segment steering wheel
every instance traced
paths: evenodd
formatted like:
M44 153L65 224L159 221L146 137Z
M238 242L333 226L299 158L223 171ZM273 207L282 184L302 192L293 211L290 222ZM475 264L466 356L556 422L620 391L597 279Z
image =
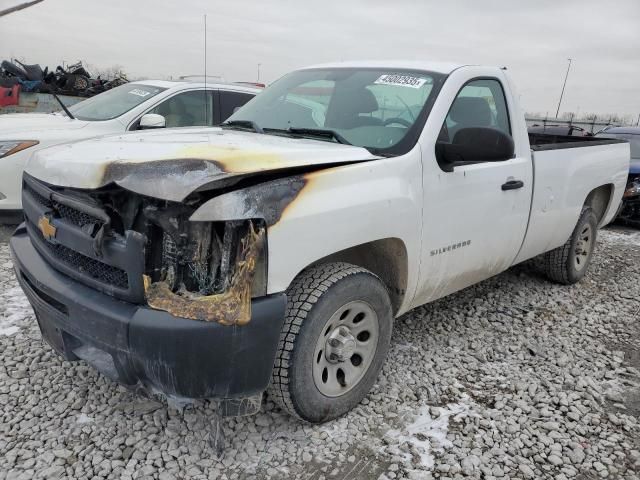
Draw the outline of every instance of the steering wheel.
M412 125L412 123L407 120L404 119L399 117L390 117L392 118L385 119L382 126L386 126L392 124L399 124L404 126L409 129Z

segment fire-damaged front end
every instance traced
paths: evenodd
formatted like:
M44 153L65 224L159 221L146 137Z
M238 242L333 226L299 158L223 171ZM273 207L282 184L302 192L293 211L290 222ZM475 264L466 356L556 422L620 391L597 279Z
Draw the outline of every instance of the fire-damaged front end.
M44 338L68 360L83 359L113 379L130 386L184 398L213 398L221 400L225 414L251 414L259 408L261 395L268 383L283 320L286 300L284 294L267 295L266 225L263 219L255 218L220 221L193 221L189 219L209 197L196 193L180 202L161 200L132 192L112 183L94 190L51 186L25 173L23 188L24 221L10 242L18 278L33 307Z
M307 213L287 218L286 211L316 197L304 192L309 186L308 176L321 171L378 159L363 148L315 140L297 139L218 129L196 129L187 133L167 131L109 137L57 146L36 153L27 166L23 180L22 199L25 221L10 240L17 277L32 305L44 338L68 360L83 359L115 380L129 386L184 399L219 399L224 415L254 413L269 382L285 316L286 289L291 279L283 267L299 271L323 253L314 251L303 262L288 262L281 252L288 247L297 246L300 232L310 232ZM291 256L302 251L289 248Z

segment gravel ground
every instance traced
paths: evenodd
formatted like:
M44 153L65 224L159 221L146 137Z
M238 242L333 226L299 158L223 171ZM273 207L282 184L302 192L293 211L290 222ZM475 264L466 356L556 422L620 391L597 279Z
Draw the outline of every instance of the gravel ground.
M640 231L604 230L588 277L578 286L564 287L548 283L527 265L519 266L497 277L404 315L396 324L390 355L377 385L365 401L345 417L321 426L302 425L288 418L267 399L259 416L224 420L227 442L224 456L219 461L207 444L207 407L182 412L133 395L82 364L61 361L41 340L31 310L14 279L7 246L0 244L0 468L0 478L114 478L131 479L216 478L393 479L467 478L640 479Z

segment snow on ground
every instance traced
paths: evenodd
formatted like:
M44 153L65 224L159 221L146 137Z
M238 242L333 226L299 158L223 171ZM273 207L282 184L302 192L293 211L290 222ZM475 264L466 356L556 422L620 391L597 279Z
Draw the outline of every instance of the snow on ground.
M0 245L0 305L2 305L0 312L0 335L12 335L18 332L21 326L25 326L29 324L28 318L34 316L29 304L21 289L17 286L17 282L12 278L13 272L13 267L10 260L9 249L7 245Z
M598 240L611 244L618 245L633 246L640 247L640 231L636 230L608 229L603 229L598 232Z
M449 421L450 417L459 422L463 417L471 415L472 403L465 395L462 402L449 404L443 407L438 407L423 405L416 410L408 409L406 416L414 419L400 429L391 429L385 433L385 439L389 445L385 449L387 453L400 455L408 461L412 460L412 455L417 454L420 460L419 465L428 469L433 468L434 464L433 452L442 452L446 448L452 447L451 441L447 439ZM409 452L401 452L400 447L407 444L411 447Z

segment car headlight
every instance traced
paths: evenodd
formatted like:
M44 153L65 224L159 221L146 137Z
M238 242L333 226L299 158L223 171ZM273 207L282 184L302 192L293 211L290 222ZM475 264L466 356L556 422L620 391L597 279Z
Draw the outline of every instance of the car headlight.
M623 198L627 198L632 197L638 195L640 195L640 177L632 180L627 184L625 191L623 195Z
M40 142L33 140L25 140L23 141L19 140L14 141L0 141L0 158L3 158L38 144Z

